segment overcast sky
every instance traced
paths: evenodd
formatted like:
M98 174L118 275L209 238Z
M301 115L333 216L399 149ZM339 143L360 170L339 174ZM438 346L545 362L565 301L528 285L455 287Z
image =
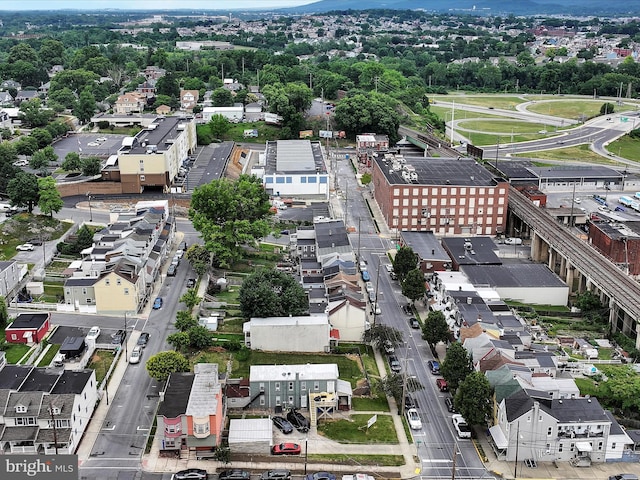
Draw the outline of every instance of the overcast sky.
M249 8L264 8L297 6L314 2L318 0L186 0L92 0L88 2L84 0L25 0L15 1L1 0L0 5L0 10L38 10L73 9L90 9L94 11L102 9L147 9L151 10L172 9L184 9L223 10Z

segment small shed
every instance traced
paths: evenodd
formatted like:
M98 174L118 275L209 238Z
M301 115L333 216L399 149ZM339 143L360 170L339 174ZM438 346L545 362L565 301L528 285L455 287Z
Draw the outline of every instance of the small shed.
M64 354L66 358L76 358L81 356L86 346L85 343L84 337L66 337L61 346L59 352L60 354Z
M263 455L270 455L270 448L273 443L272 422L270 418L262 418L258 419L230 419L229 436L228 442L231 453L237 453Z

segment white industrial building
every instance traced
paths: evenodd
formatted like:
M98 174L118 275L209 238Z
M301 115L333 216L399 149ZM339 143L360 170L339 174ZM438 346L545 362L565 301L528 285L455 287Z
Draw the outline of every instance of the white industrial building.
M268 455L273 441L272 426L272 422L270 418L252 419L230 419L228 444L231 452L234 453Z
M330 348L331 327L326 313L310 316L255 318L243 324L243 330L246 346L253 350L293 352L328 352Z
M252 173L262 179L266 190L272 195L276 196L311 197L322 199L329 199L329 178L320 142L305 140L279 140L267 142L264 153L260 159L260 165L252 169Z

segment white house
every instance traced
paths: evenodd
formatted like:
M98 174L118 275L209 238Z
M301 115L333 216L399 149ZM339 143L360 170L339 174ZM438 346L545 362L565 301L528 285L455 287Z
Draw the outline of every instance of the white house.
M330 347L330 341L331 327L326 313L312 316L253 318L248 322L244 322L243 331L245 339L245 345L253 350L292 352L328 352Z

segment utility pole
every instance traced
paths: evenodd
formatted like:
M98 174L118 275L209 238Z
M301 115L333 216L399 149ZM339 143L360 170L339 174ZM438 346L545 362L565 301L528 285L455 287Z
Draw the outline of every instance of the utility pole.
M457 441L454 441L454 447L452 459L452 473L451 480L455 480L456 467L457 451L458 450Z
M358 241L357 258L358 262L360 261L360 257L361 239L361 219L359 216L358 221Z
M128 356L127 345L127 313L125 310L124 315L124 340L125 356L125 360Z
M454 128L455 108L455 101L453 101L453 105L451 113L452 113L451 121L450 134L450 142L452 148L454 145Z

